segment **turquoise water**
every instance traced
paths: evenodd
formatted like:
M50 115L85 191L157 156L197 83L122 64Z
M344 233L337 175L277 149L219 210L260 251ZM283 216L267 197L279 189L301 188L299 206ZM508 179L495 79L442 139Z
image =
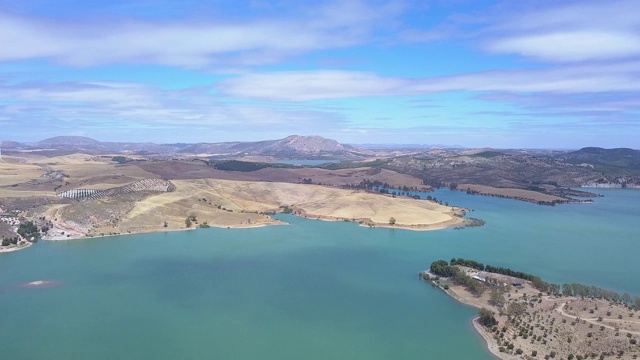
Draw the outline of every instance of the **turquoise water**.
M488 221L482 228L425 232L363 228L351 223L333 223L285 217L292 225L252 229L202 229L186 232L137 235L63 242L41 242L28 249L0 255L0 354L7 359L388 359L492 359L469 323L476 310L461 305L417 279L416 274L438 258L465 257L538 274L547 280L557 282L578 281L640 296L640 282L636 257L640 252L640 238L634 225L640 217L640 190L604 190L594 204L546 207L503 199L473 196L457 192L437 191L435 197L476 210L471 215ZM39 279L60 281L59 286L48 288L24 288L19 285Z

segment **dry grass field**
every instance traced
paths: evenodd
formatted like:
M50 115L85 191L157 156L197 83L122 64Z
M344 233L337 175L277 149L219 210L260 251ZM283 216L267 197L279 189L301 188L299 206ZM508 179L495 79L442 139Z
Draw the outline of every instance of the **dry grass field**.
M357 221L371 226L389 226L390 217L397 219L394 227L425 230L460 225L463 220L458 216L460 209L443 206L424 200L416 200L322 186L284 183L250 182L210 179L174 180L175 191L163 193L136 193L111 198L83 201L72 201L67 204L49 205L41 207L40 215L54 220L56 239L79 237L85 234L89 236L186 229L185 221L188 216L194 216L193 228L206 222L209 226L224 227L252 227L282 223L265 214L289 208L298 216L321 219Z
M176 191L152 196L137 203L129 216L134 218L151 214L166 214L182 221L188 213L202 214L197 218L208 221L210 225L225 226L248 226L247 213L276 211L283 207L289 207L300 215L315 218L342 220L364 220L381 225L388 224L390 218L395 217L397 226L410 226L439 227L457 224L462 221L452 213L457 210L427 201L393 197L315 185L308 185L283 183L233 181L214 179L202 179L198 180L174 180ZM251 223L271 223L265 219L254 218ZM226 209L225 216L221 218L219 210Z
M109 156L76 154L47 157L30 154L24 156L7 158L0 162L0 205L22 210L29 209L31 216L52 219L54 224L50 237L58 239L114 234L185 229L186 216L196 216L193 227L206 223L211 226L228 227L251 227L281 223L265 214L289 208L297 215L316 219L356 221L369 226L388 226L421 230L460 225L463 221L459 216L463 210L439 205L433 202L336 188L348 184L357 184L364 180L384 182L396 187L408 187L426 189L420 179L388 170L365 168L330 170L315 168L295 168L291 169L267 168L252 172L221 171L213 168L200 161L134 161L121 164L111 161ZM102 190L127 185L140 179L167 178L175 185L175 191L159 193L145 191L99 199L79 201L59 198L55 194L72 189L89 189ZM301 184L304 179L311 179L317 185ZM393 216L395 224L388 224Z
M2 160L0 162L0 187L3 187L24 183L39 178L46 172L38 166L30 163L24 162L24 160L19 158L3 156Z

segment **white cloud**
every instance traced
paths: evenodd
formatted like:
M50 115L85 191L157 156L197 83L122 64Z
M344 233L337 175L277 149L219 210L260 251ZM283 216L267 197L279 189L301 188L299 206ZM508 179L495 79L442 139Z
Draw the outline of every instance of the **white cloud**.
M319 126L337 126L344 121L341 115L320 109L291 106L284 108L254 102L238 104L217 102L211 95L208 88L199 88L175 91L158 89L140 84L126 83L71 83L44 83L0 84L0 119L5 118L14 125L26 126L37 124L43 128L57 128L114 129L150 127L169 128L201 127L218 130L241 130L249 128L259 131L275 126L281 126L287 129L303 129L311 124Z
M232 96L285 101L301 101L368 96L385 96L457 91L490 92L594 93L632 91L640 91L640 62L597 65L571 66L547 69L526 69L503 71L492 71L450 76L427 78L400 78L380 77L374 74L362 72L325 70L298 72L275 72L243 75L220 82L217 87L225 94Z
M361 72L349 71L319 70L317 71L283 72L261 73L249 74L222 81L218 86L226 95L274 100L301 101L336 98L344 98L364 96L381 96L401 93L406 85L406 80L391 78L382 78L374 74Z
M489 34L490 39L485 42L484 48L490 52L513 54L548 62L579 62L623 59L640 56L640 14L638 1L581 2L557 5L539 9L501 14L504 19L486 29L484 33Z
M338 2L319 5L292 15L244 20L226 21L222 20L140 21L114 20L95 23L51 20L0 14L0 42L3 48L0 54L0 61L41 58L72 66L89 66L126 63L200 67L215 63L232 63L236 65L241 62L252 64L273 62L283 57L320 49L344 47L369 41L374 28L381 27L401 12L401 7L392 2L373 7L359 1Z
M640 37L636 33L626 32L605 32L590 30L584 31L574 31L558 32L536 35L526 35L497 40L488 46L489 51L500 53L513 53L546 61L557 62L569 62L593 60L602 60L622 58L640 55Z
M456 90L489 92L498 91L522 93L536 92L559 93L597 93L631 91L640 91L640 62L630 62L601 65L566 66L547 69L525 69L492 71L429 79L419 80L412 91L425 92L458 91Z

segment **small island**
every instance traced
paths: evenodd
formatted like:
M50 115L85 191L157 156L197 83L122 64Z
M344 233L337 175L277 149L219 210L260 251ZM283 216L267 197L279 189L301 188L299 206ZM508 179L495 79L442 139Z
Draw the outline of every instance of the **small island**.
M478 308L478 316L473 319L473 326L486 341L490 351L501 359L636 359L640 357L640 297L633 298L628 294L620 294L593 286L578 284L550 284L533 275L505 268L482 264L476 261L458 258L450 261L439 260L432 263L429 270L419 273L420 277L441 289L447 294L462 303Z

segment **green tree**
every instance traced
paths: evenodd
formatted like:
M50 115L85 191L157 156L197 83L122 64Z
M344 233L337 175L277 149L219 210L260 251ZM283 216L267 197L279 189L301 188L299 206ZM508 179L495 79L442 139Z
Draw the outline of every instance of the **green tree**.
M389 224L391 225L395 225L396 223L396 219L393 217L392 216L389 220Z
M192 222L190 217L187 217L185 221L185 224L187 228L190 228L192 226Z
M478 322L482 325L486 327L491 327L497 325L497 322L494 316L494 313L490 310L485 308L481 308L478 313L479 317Z
M125 163L129 161L129 159L123 156L114 156L113 158L112 156L112 161L116 162L120 164L121 164Z
M430 271L435 275L446 277L450 277L454 275L459 271L456 267L450 266L448 265L447 261L443 260L439 260L432 262L432 263L430 267Z

